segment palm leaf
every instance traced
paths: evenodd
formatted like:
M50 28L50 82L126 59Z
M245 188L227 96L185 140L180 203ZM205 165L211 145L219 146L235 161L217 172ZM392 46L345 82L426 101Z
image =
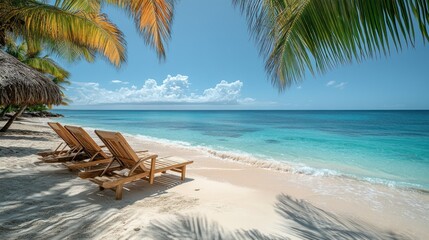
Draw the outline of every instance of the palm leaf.
M340 65L355 62L360 62L370 58L389 55L392 50L400 51L405 47L414 46L416 39L415 33L419 31L424 41L428 41L429 3L425 0L317 0L233 0L234 4L240 8L247 18L250 31L260 47L260 52L266 61L265 68L275 86L282 90L294 83L298 82L305 78L306 73L317 74L322 74Z
M126 9L134 19L138 29L142 34L146 43L155 48L161 60L165 58L165 46L171 35L171 26L173 19L173 15L175 0L104 0L108 3L116 5Z
M56 0L54 5L64 10L73 12L80 11L86 12L89 13L99 13L101 10L101 1L103 0Z
M5 0L0 6L8 6L9 10L7 15L0 18L8 22L14 21L13 30L24 36L28 36L43 41L55 40L56 41L64 41L82 47L99 52L115 65L118 66L125 61L125 41L122 34L116 26L110 22L105 15L97 13L81 11L71 12L72 7L68 6L71 9L62 9L58 7L33 1L23 1L15 0L12 4L11 0ZM17 24L14 22L21 22L25 24ZM6 5L9 1L10 5Z
M93 62L95 60L96 52L95 50L82 46L77 45L70 41L58 41L47 39L43 43L43 49L50 55L55 55L60 58L67 60L68 62L72 62L84 59L89 62Z
M48 74L54 77L60 81L58 82L60 82L68 78L70 73L63 68L53 61L53 60L46 56L39 58L31 58L27 59L23 62L29 66L43 73Z

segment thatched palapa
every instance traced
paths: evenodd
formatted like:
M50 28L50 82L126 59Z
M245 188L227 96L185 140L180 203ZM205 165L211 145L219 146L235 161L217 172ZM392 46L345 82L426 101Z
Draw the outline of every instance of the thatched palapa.
M12 56L11 56L0 49L0 105L6 106L11 104L16 105L52 104L57 105L62 102L61 92L58 86L50 79L39 72L22 63Z
M20 61L1 50L0 51L0 105L5 107L12 104L20 106L20 110L14 114L0 131L1 132L7 131L7 130L15 119L24 111L27 105L42 104L46 104L59 105L62 101L61 90L53 81L36 70L20 62Z

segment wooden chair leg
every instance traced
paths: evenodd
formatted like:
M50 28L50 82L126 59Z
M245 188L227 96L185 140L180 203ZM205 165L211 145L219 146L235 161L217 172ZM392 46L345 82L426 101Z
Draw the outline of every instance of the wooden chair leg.
M184 181L185 179L186 170L186 166L183 166L181 169L181 180Z
M116 200L120 200L122 199L122 195L123 185L121 184L116 187L116 192L115 190L116 194Z
M152 184L153 184L154 180L154 174L151 174L149 178L149 183Z
M157 157L151 159L151 166L149 179L149 183L152 184L153 184L154 180L155 168L155 162L156 158Z

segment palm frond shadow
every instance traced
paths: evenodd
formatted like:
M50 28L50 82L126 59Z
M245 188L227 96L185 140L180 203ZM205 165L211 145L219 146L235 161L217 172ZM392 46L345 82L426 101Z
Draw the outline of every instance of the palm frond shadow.
M50 138L56 136L50 132L46 133L39 131L28 130L18 129L11 129L7 132L0 132L0 157L4 156L15 157L23 157L38 153L39 152L52 150L49 148L37 148L30 144L23 146L19 146L19 141L26 141L30 140L31 141L50 142L54 141L57 142L57 140L52 140L54 139ZM7 143L13 143L10 145L3 145ZM0 126L4 126L1 123ZM14 145L17 144L18 146Z
M157 196L166 195L168 189L182 183L178 175L164 174L155 178L155 184L151 186L146 182L138 182L127 185L126 197L121 201L114 201L114 192L108 191L101 192L85 181L81 181L64 169L23 174L19 171L0 171L0 185L2 189L0 196L0 239L20 238L31 239L60 237L79 238L92 238L113 230L108 228L121 219L114 213L141 200L150 202L149 205L159 200ZM282 194L277 196L277 201L274 206L276 212L280 215L282 220L278 226L283 233L305 239L392 239L403 240L412 238L405 235L383 230L369 224L346 218L325 211L307 202ZM241 229L225 230L220 223L208 219L204 216L178 215L172 220L162 220L154 221L144 227L144 231L139 232L142 236L158 239L288 239L283 235L272 235L253 229ZM22 147L0 147L0 152L5 153L9 156L21 157L33 153L27 151ZM16 131L15 134L27 135L26 131ZM70 191L72 188L89 190ZM68 181L73 181L73 185L63 183Z
M0 157L3 156L18 157L16 158L28 156L34 154L38 153L38 149L33 148L29 147L25 147L13 146L6 147L0 146ZM3 140L6 141L6 139Z
M281 216L283 220L280 225L284 234L304 239L385 239L402 240L411 239L411 237L378 228L369 224L338 216L332 213L327 212L303 200L296 199L284 194L277 196L277 201L274 207L277 213ZM178 215L177 219L165 222L161 221L152 222L143 235L158 239L213 239L217 240L224 239L290 239L284 235L277 235L267 234L254 229L247 230L239 229L232 231L225 230L221 225L202 216L182 215Z
M255 229L249 230L243 230L229 231L225 229L215 221L211 221L204 217L200 216L179 215L176 220L167 222L156 221L151 223L144 235L154 239L210 239L214 240L229 239L247 239L251 240L256 239L260 240L277 239L286 239L288 238L265 234Z
M44 131L39 131L24 129L16 129L12 128L14 129L10 129L6 132L4 132L0 133L0 139L1 137L10 136L29 136L27 137L37 136L46 137L47 135L52 136L57 138L57 135L53 133L55 132L50 131L42 132ZM0 125L2 126L1 122Z
M296 199L284 194L282 194L277 197L278 202L275 205L276 212L282 216L286 220L292 220L295 226L289 227L287 231L292 231L291 234L305 239L394 239L399 240L412 239L405 235L383 230L369 224L338 216L334 214L325 211L305 201Z
M14 135L10 136L4 135L2 136L0 136L0 139L5 140L25 140L42 141L49 141L51 140L45 137L31 136L18 136Z
M156 178L154 185L150 186L148 182L137 182L126 186L132 190L126 193L126 198L121 201L114 200L114 192L106 190L102 191L86 181L82 181L65 169L54 170L23 174L19 172L0 171L0 186L2 186L2 194L0 194L0 239L48 239L52 238L59 239L65 238L72 239L91 239L112 231L111 226L120 221L117 212L138 201L142 200L155 201L159 197L167 194L167 190L181 183L180 176L165 174ZM72 184L63 184L72 180ZM89 188L88 190L78 190Z
M67 187L61 184L66 180L71 181L74 177L68 176L66 170L58 170L24 175L12 172L2 172L0 183L3 188L3 193L0 197L0 239L7 239L17 238L30 239L51 238L57 236L71 236L81 231L74 231L76 227L91 223L99 214L101 207L100 205L93 205L88 201L81 201L83 193L73 196L69 196L67 192ZM78 216L76 209L80 209L86 213L85 217ZM73 187L83 187L82 182L75 182ZM33 187L36 185L44 185L44 189Z

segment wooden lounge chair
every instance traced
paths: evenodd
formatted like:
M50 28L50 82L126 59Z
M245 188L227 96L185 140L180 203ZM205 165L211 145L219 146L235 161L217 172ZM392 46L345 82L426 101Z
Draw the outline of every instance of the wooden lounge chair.
M102 150L103 146L99 146L94 140L83 128L75 126L64 126L75 138L80 144L83 151L88 155L89 159L82 161L76 161L64 162L63 164L71 170L89 168L100 165L109 163L111 161L112 155Z
M63 142L59 144L57 148L53 151L47 152L41 152L37 154L42 157L40 159L47 162L55 162L68 161L74 159L82 159L82 147L80 144L70 132L63 127L60 123L56 122L48 122L48 124L57 134L63 141Z
M116 193L116 199L118 200L122 199L122 193L123 185L130 182L142 179L149 180L150 184L153 184L155 173L164 173L168 170L181 173L181 180L185 180L186 168L187 165L193 163L193 161L180 161L168 159L157 159L158 155L147 153L147 152L139 155L133 150L123 136L119 133L95 130L95 132L103 142L112 154L113 158L110 164L103 170L91 171L79 173L79 177L86 178L99 185L101 190L106 189L113 189ZM120 166L111 169L111 165L116 161Z

